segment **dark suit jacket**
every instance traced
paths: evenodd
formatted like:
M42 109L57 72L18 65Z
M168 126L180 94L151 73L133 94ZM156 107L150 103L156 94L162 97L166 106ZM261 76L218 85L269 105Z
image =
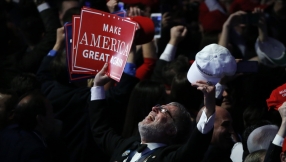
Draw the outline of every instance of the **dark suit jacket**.
M271 144L270 144L264 159L264 162L280 162L280 154L282 151L282 147L275 145L271 142Z
M43 142L36 134L31 131L26 131L21 129L17 126L12 128L7 127L0 131L0 161L3 162L45 162L50 161L49 156L48 158L47 150Z
M67 144L70 157L70 161L78 162L95 161L99 162L106 161L105 159L107 158L96 145L92 137L89 121L88 112L88 105L90 98L90 88L86 87L77 87L72 84L61 84L53 80L50 73L49 68L53 57L46 56L43 61L38 71L37 76L41 82L42 86L41 90L43 93L50 101L53 106L55 117L63 122L63 133L66 144ZM120 131L124 121L121 117L125 114L122 107L127 107L126 103L133 88L139 80L136 78L123 73L122 77L120 81L115 88L110 89L106 94L111 108L118 107L115 109L110 109L114 115L109 117L113 119L112 124L113 127L118 128L115 130Z
M217 147L213 145L210 145L208 148L207 152L206 152L203 160L201 161L204 162L232 162L231 158L230 160L231 148L229 149L222 149Z
M123 161L122 155L125 151L130 149L134 143L140 142L140 139L137 137L133 137L125 139L115 133L113 129L109 127L108 122L109 122L108 118L109 112L106 112L106 105L105 100L96 100L90 102L89 109L90 114L91 128L93 135L93 137L97 144L99 144L106 153L111 156L111 162L118 161ZM206 151L211 140L212 135L212 131L204 135L198 131L196 127L193 131L191 136L187 142L183 145L174 145L160 148L153 152L149 159L146 161L150 162L153 161L164 162L168 162L172 161L176 162L185 161L201 161L205 152Z

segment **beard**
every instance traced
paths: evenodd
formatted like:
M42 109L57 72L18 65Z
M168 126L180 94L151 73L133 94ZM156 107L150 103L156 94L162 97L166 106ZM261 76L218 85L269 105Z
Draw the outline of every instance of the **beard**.
M165 129L166 125L162 124L158 124L150 123L152 124L147 124L142 121L138 123L138 125L139 133L141 137L141 139L144 139L144 141L153 142L158 142L163 139L161 138L164 137L166 128Z

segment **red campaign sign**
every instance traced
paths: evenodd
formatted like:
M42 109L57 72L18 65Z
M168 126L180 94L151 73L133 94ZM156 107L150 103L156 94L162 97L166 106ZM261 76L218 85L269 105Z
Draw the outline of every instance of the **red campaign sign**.
M72 52L71 53L72 49L72 23L68 23L64 25L65 29L66 41L66 49L67 59L67 63L69 74L70 81L74 81L78 80L87 79L94 77L94 75L88 74L72 74L71 72L72 66L71 62Z
M89 9L83 8L81 11L81 15L79 29L75 54L74 67L84 67L85 70L91 70L98 73L105 63L108 62L108 70L107 74L114 80L119 81L123 72L132 44L136 28L136 23L128 19L119 17L118 16L93 9Z
M77 47L77 42L79 29L80 23L80 15L73 15L72 24L73 29L72 27L73 32L72 37L72 52L71 65L72 65L70 73L79 74L97 74L91 69L87 69L82 67L76 66L74 66L75 55Z

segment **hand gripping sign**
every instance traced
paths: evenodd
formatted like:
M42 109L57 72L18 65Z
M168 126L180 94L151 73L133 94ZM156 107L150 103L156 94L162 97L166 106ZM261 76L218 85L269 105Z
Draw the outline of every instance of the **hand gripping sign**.
M78 69L86 71L95 74L100 71L100 70L107 61L109 65L107 74L114 80L119 81L123 72L132 44L137 24L129 19L119 17L115 15L107 13L97 10L89 8L84 8L81 10L80 21L78 31L77 38L74 38L76 41L73 47L74 62L73 63L74 69Z

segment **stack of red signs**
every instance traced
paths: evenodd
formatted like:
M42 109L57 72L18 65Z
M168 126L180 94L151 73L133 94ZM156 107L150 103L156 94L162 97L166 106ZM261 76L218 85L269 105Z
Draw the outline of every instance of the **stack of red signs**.
M66 41L67 63L71 81L80 79L89 78L97 74L101 69L105 63L108 63L108 68L107 75L114 80L119 81L121 77L130 51L137 26L137 24L127 18L123 18L116 15L93 9L84 7L81 11L81 15L74 15L71 23L65 25ZM72 34L68 34L68 29L72 30Z

